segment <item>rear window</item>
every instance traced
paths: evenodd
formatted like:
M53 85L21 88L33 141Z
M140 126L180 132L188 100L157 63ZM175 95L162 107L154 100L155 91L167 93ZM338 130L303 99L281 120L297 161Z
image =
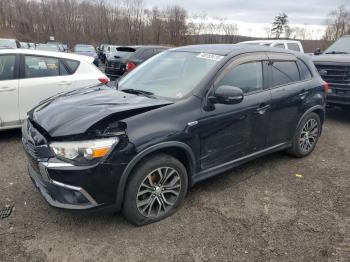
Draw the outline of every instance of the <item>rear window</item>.
M67 66L71 74L75 73L75 71L76 71L78 67L80 62L75 60L66 59L62 59Z
M299 45L296 43L287 43L288 49L291 50L300 52L301 51Z
M277 44L273 47L285 49L285 45L282 43L278 44Z
M35 78L42 77L59 76L59 59L55 58L39 56L25 56L25 78Z
M300 76L298 68L295 61L273 61L272 66L271 64L272 78L272 87L284 85L295 82L300 81Z

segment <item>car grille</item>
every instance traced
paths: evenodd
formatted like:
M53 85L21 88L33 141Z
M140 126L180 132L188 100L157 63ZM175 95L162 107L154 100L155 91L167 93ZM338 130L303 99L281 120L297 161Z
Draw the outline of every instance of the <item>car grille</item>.
M331 88L350 90L350 65L328 64L316 64L316 67L320 74L323 79L327 82L328 82Z
M115 69L119 69L121 65L121 63L119 63L121 62L111 61L107 63L107 66Z

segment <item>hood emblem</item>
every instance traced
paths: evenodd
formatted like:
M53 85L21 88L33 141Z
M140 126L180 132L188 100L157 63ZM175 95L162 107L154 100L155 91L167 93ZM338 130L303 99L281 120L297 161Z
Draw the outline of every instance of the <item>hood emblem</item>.
M328 71L324 69L320 69L322 70L319 70L319 74L324 76L325 75L329 74L328 73Z

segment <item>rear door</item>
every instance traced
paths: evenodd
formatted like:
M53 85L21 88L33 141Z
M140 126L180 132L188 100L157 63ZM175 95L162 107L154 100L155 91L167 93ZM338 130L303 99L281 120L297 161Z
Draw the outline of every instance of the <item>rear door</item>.
M298 121L301 115L303 101L307 98L308 92L305 88L305 83L301 82L301 77L297 63L297 59L295 56L287 54L269 54L269 62L270 88L272 97L271 104L271 117L267 139L268 146L271 146L290 141L294 133Z
M71 75L66 65L57 57L53 57L30 55L24 55L22 58L21 78L19 82L19 103L20 119L22 120L26 118L27 112L35 106L41 101L57 93L69 91L75 89L75 79L73 75Z
M18 96L18 87L19 83L18 76L18 67L19 57L15 54L2 54L0 57L0 129L3 128L20 125L19 119Z

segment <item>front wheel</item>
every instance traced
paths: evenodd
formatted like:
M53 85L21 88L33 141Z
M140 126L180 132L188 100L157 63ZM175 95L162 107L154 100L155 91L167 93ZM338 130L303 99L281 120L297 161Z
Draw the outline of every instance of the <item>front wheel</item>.
M322 123L321 125L320 117L315 113L311 113L304 117L303 119L295 132L294 137L292 143L292 147L287 151L292 155L296 157L304 157L309 155L314 149L321 133Z
M187 191L188 183L187 171L183 164L177 159L169 155L163 154L157 154L142 161L137 167L133 173L131 178L127 185L123 207L123 216L130 222L139 226L155 222L165 218L174 213L184 200Z

